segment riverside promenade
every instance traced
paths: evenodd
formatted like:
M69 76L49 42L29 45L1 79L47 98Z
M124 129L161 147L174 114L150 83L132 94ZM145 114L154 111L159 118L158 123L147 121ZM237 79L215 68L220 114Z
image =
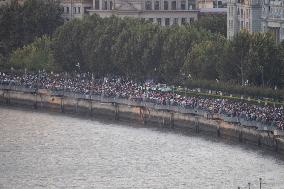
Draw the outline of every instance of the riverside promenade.
M196 133L204 133L219 137L226 138L232 140L236 140L242 143L247 143L270 149L279 153L284 154L284 141L282 137L282 131L255 121L248 121L234 117L230 117L220 114L209 114L205 111L197 109L186 108L179 106L159 105L149 102L131 100L123 98L116 98L106 97L102 95L87 95L78 93L62 91L55 91L43 89L36 90L31 88L6 86L0 85L0 104L4 104L14 106L28 107L40 110L54 111L66 113L75 113L87 115L94 117L102 116L109 119L118 120L130 121L142 124L149 124L162 127L177 128L184 128Z

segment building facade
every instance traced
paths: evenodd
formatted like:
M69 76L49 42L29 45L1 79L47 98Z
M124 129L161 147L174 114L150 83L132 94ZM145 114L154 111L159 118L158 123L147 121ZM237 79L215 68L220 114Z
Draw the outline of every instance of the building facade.
M227 0L198 0L197 3L198 5L196 6L200 9L210 9L219 8L223 8L227 7Z
M228 0L227 5L227 37L228 39L232 39L236 34L242 30L246 30L250 32L259 32L261 31L261 27L262 19L261 21L262 5L262 1L260 0Z
M274 0L276 1L268 0L264 0L262 6L262 14L261 19L262 17L261 30L263 32L272 32L274 35L277 43L283 40L284 40L284 1L282 0Z
M93 0L93 9L89 10L89 14L96 14L102 17L109 17L113 15L120 17L131 17L144 19L157 24L164 26L191 23L197 20L198 15L198 11L196 5L196 0Z
M0 0L0 6L3 6L9 4L13 1L14 1L22 5L26 0Z
M3 6L8 4L12 1L10 0L0 0L0 6Z
M81 18L86 14L88 14L88 10L92 9L93 5L93 0L61 0L61 4L63 7L63 17L65 21L68 21L74 18Z

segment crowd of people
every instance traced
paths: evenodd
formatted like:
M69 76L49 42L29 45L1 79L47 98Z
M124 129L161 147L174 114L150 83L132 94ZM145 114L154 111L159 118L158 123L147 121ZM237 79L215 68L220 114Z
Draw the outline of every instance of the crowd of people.
M108 97L120 98L137 101L151 102L160 105L179 106L187 108L203 110L211 114L223 114L229 117L236 117L251 121L257 121L268 125L272 125L284 131L284 110L283 106L279 107L268 105L248 103L248 101L240 100L230 100L223 98L218 99L209 97L199 96L185 96L171 90L168 86L156 84L152 81L140 82L136 82L118 77L111 77L99 79L95 79L91 73L72 74L62 73L55 73L39 72L37 73L24 73L20 74L14 73L0 73L0 84L8 86L19 86L34 89L46 89L56 91L63 91L88 95L98 95Z

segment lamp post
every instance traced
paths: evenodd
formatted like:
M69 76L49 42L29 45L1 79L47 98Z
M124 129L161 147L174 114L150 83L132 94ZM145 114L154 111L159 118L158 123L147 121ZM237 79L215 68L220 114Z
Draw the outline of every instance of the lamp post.
M80 72L80 63L78 61L76 65L75 65L78 69L79 74Z
M259 178L260 188L261 189L262 187L262 178Z
M63 85L64 83L63 88L63 96L64 98L66 85L67 79L67 72L65 72L64 77L64 81Z
M260 66L261 70L261 75L262 83L262 87L264 87L264 66Z

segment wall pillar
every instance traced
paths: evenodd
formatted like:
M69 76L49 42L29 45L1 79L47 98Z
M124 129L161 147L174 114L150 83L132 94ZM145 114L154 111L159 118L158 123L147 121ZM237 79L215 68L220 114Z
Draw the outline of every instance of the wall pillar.
M64 113L64 97L61 97L61 101L60 108L62 113Z
M195 117L195 132L198 133L200 132L199 123L199 121L197 117Z
M38 108L37 104L38 100L38 93L35 93L35 100L34 105L34 109L37 109Z
M239 137L238 135L239 139L239 142L243 142L243 135L242 131L239 131Z
M119 105L116 103L114 103L115 111L115 120L119 120Z
M78 113L78 101L79 101L77 97L76 99L75 112Z
M175 113L171 112L170 119L170 124L171 128L174 128L174 114Z
M218 124L217 131L217 137L220 137L221 135L220 130L220 126Z

